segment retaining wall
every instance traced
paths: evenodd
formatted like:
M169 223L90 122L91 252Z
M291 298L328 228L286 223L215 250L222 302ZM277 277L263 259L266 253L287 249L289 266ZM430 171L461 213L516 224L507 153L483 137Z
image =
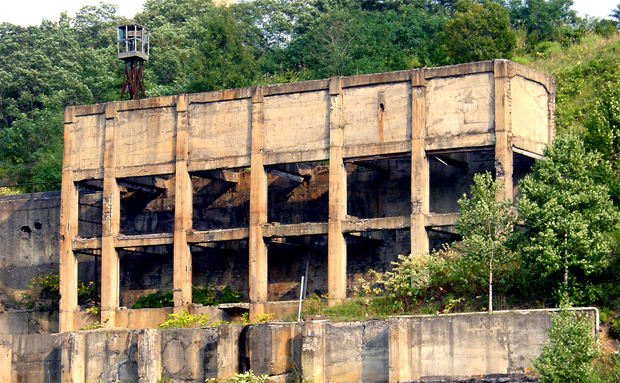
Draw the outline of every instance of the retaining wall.
M314 382L403 382L442 379L452 380L476 377L522 374L531 364L531 360L540 353L541 345L548 339L546 331L550 324L550 313L546 311L500 312L494 314L396 317L388 319L341 323L318 321L299 323L275 323L244 326L223 326L212 328L87 331L44 335L0 335L0 383L36 383L69 382L74 383L117 382L154 383L167 376L175 382L202 382L210 378L225 378L249 369L258 374L267 374L276 382L304 380Z

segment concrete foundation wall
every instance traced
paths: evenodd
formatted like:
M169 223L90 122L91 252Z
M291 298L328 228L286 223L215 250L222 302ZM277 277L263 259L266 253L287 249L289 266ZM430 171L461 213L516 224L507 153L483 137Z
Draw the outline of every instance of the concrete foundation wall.
M548 340L546 332L552 313L541 312L508 312L493 314L394 317L390 319L343 323L320 321L297 323L275 323L244 326L158 330L86 331L52 335L0 335L0 383L54 383L128 382L155 383L166 376L176 383L185 382L201 383L210 378L224 378L251 369L257 374L268 374L274 382L296 381L364 383L421 381L436 378L452 380L493 375L518 375L531 366L531 360L540 354L541 345ZM589 312L595 318L595 309Z

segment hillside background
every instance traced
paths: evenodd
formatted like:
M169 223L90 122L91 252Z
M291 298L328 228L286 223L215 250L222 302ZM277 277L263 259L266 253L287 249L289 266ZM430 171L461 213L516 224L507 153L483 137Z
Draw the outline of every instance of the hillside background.
M322 78L339 75L354 75L499 58L511 59L554 75L558 81L558 131L581 131L595 103L615 101L618 76L618 19L582 19L570 10L572 0L501 0L481 2L470 0L267 0L243 1L226 8L214 7L209 1L183 0L149 0L134 20L151 29L151 58L146 67L146 86L148 97ZM0 24L0 180L0 186L37 182L60 182L62 154L63 108L70 105L101 103L120 99L123 64L115 55L115 25L129 21L116 16L116 5L101 3L83 8L72 18L63 13L58 22L45 21L39 26L23 27L6 23ZM32 191L29 185L19 188L2 189L3 194ZM59 189L60 183L36 186L35 191Z

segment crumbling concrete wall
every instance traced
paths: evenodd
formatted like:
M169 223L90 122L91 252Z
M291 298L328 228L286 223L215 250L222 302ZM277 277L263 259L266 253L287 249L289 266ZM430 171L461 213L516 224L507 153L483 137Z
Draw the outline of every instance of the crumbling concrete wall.
M58 272L59 256L58 238L59 232L58 228L60 207L60 192L47 192L30 194L0 197L0 290L14 299L19 299L22 293L26 292L30 279L42 273Z
M210 378L224 378L252 369L256 374L268 374L274 382L295 381L364 383L426 381L438 378L452 380L476 377L521 375L540 352L541 346L548 338L545 330L550 326L550 313L543 311L528 312L508 312L492 314L394 317L389 319L342 323L319 321L299 323L275 323L244 326L222 326L213 328L119 331L84 331L53 335L0 335L0 383L40 382L53 383L129 382L154 383L168 377L175 383L201 383Z

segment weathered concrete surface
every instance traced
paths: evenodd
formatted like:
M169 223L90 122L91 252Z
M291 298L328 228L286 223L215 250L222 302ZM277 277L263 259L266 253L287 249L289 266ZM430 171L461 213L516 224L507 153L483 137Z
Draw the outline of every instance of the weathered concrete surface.
M389 319L390 335L390 357L389 382L396 382L424 380L443 377L462 378L500 374L514 374L523 373L526 368L531 367L531 360L539 354L542 345L548 338L546 330L550 325L550 316L548 312L526 313L507 313L429 317L397 317Z
M0 334L41 334L58 333L58 311L24 311L12 311L0 313Z
M295 299L299 278L308 274L309 288L334 303L345 298L352 281L372 267L381 269L400 253L429 251L429 231L450 233L455 221L446 219L438 229L431 215L455 213L457 197L470 186L473 173L489 170L505 185L505 198L513 198L513 151L536 157L553 137L554 82L551 77L503 59L476 63L285 84L66 108L65 113L65 142L61 226L61 331L71 330L77 306L76 254L82 251L101 252L102 315L114 327L118 306L128 306L142 291L173 287L176 313L191 303L191 286L199 279L245 281L241 288L251 304L251 317L261 313L267 302ZM84 237L76 195L76 183L102 189L101 239ZM139 264L148 255L155 255L143 279L130 263ZM193 265L208 265L199 273L193 272ZM214 259L221 267L209 275ZM239 275L231 278L230 269Z
M226 378L250 369L256 373L269 375L273 381L282 382L298 378L314 382L344 382L355 383L431 381L435 382L458 381L468 382L474 378L489 382L525 382L524 369L530 367L532 358L539 355L541 344L547 340L546 329L550 324L550 312L512 312L495 314L401 317L379 320L343 323L320 321L297 323L275 323L244 326L222 326L215 328L86 331L51 335L0 335L0 383L80 383L125 381L155 383L164 377L170 377L175 382L200 383L209 378Z
M26 290L30 279L42 273L57 272L59 260L58 254L58 228L60 205L60 192L47 192L22 195L0 197L0 288L8 295L18 300Z

